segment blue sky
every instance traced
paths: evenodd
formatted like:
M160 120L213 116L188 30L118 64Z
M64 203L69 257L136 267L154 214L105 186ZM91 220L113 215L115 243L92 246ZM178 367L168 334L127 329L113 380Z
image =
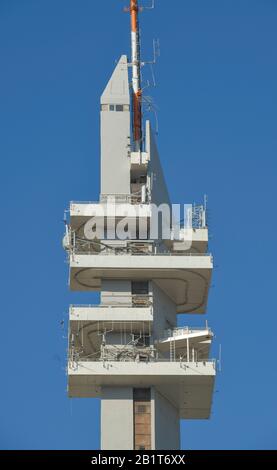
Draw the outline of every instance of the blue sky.
M155 69L157 88L149 90L159 109L159 149L173 203L201 202L205 193L209 199L211 239L210 249L215 255L215 269L207 317L182 317L179 321L201 326L206 318L216 333L215 356L221 342L223 356L222 373L218 375L211 421L182 422L182 449L277 449L276 297L276 258L277 82L277 2L273 0L176 0L172 2L157 0L157 10L143 14L143 54L146 59L151 57L152 37L160 37L161 56ZM95 300L91 294L72 294L67 289L67 267L61 244L63 232L63 212L70 200L98 200L99 187L99 97L120 54L129 52L129 17L121 11L128 0L93 1L89 0L0 0L0 68L1 244L1 330L0 449L97 449L99 445L99 402L95 400L69 400L66 395L65 359L66 339L59 322L66 317L69 303L85 303Z

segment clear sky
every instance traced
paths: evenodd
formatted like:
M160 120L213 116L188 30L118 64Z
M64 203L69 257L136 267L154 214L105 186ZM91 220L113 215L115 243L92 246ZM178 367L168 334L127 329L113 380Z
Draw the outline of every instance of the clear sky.
M207 317L181 316L180 322L196 326L204 324L206 317L216 333L213 355L217 356L220 342L222 346L222 373L217 376L211 421L182 422L182 449L268 449L277 447L276 290L276 274L277 66L277 0L157 0L157 10L142 14L143 58L151 59L152 37L160 37L161 56L155 70L157 89L148 89L158 108L160 153L173 203L201 202L205 193L209 198L211 241L210 248L215 257L215 269ZM121 11L128 0L0 0L0 145L1 169L1 332L0 447L6 449L99 449L99 402L95 400L69 400L66 395L66 332L59 322L66 318L69 303L95 302L95 295L70 293L67 288L67 267L61 244L63 232L63 212L70 200L97 200L99 191L99 97L121 53L129 53L129 17Z

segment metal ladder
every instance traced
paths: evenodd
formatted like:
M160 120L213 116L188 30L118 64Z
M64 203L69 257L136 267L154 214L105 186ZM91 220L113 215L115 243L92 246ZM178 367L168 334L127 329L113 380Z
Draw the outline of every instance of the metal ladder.
M170 362L171 362L175 361L176 357L176 351L175 344L175 340L170 340Z

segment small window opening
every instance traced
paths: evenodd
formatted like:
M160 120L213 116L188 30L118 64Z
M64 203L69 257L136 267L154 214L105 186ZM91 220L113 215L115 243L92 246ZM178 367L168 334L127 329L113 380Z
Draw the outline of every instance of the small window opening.
M132 295L148 295L149 293L149 282L147 281L132 281L131 286L132 291Z

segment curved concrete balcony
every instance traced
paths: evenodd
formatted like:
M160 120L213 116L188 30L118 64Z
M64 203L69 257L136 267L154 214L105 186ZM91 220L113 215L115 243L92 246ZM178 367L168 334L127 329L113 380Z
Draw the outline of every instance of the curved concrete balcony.
M127 362L99 362L87 362L69 363L68 372L68 397L101 397L101 386L118 386L147 387L155 386L159 391L179 409L180 419L208 419L211 411L212 398L216 369L214 361L204 362L151 362L147 363Z
M212 255L186 255L152 254L144 255L118 254L118 255L102 253L98 255L87 254L72 254L70 257L70 288L74 291L101 290L101 282L103 279L132 280L153 280L169 297L176 305L176 309L177 313L205 313L213 265Z
M125 322L153 322L153 315L152 306L144 307L139 307L131 305L121 304L116 305L99 305L95 306L91 305L84 306L80 305L73 305L70 307L69 318L70 322L97 322L97 321L110 323Z

